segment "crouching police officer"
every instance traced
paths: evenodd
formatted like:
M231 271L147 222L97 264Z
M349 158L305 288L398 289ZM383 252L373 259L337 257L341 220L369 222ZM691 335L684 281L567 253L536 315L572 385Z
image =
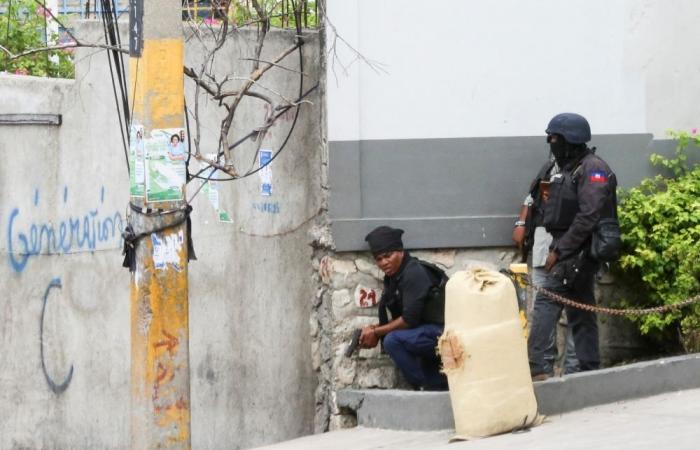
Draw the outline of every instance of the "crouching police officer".
M588 304L595 304L594 281L598 265L589 252L592 237L599 220L606 217L616 217L616 178L607 163L594 154L595 148L591 149L585 144L591 140L590 126L586 119L578 114L562 113L552 118L546 130L548 143L560 172L533 182L548 191L548 199L543 206L543 224L553 238L545 264L546 275L541 287L576 301ZM531 375L535 381L544 379L552 374L547 372L544 355L563 306L538 291L535 301L528 344ZM566 306L566 313L573 333L575 348L581 371L598 369L600 364L596 313Z
M447 278L443 271L435 266L412 257L408 252L403 250L402 236L403 230L380 226L368 234L365 239L368 243L377 265L385 274L382 294L379 304L379 324L363 327L358 344L364 348L374 348L383 337L383 347L409 383L416 389L443 390L447 388L447 380L444 374L440 373L440 360L436 353L437 342L444 329L444 291L440 292ZM389 321L387 310L392 314Z

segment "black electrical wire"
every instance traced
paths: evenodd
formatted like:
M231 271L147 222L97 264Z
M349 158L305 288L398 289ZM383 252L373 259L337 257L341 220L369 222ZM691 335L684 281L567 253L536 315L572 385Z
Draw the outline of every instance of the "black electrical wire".
M128 95L126 92L126 84L123 60L121 53L117 49L109 50L107 54L115 102L117 108L120 130L128 174L130 174L130 168L127 142L129 133L129 128ZM103 13L102 14L103 29L106 43L111 46L116 46L118 42L118 25L113 19L115 15L111 13L111 8L114 0L101 0ZM116 83L115 79L115 65L121 96L121 108Z
M9 39L10 29L12 14L12 0L8 0L7 17L6 38L7 45L9 46ZM3 69L7 70L9 66L9 63L8 59L5 59L5 63Z
M130 117L133 118L134 116L134 110L136 98L136 94L138 83L139 69L139 65L141 58L136 58L136 67L134 71L135 75L134 76L133 90L132 95L131 102Z
M191 177L189 170L189 166L191 158L191 139L190 134L189 115L187 109L186 97L183 100L185 120L186 127L187 145L188 152L187 153L187 159L185 160L186 172L186 185L190 181Z
M118 17L116 13L116 8L114 0L102 0L102 16L105 29L106 38L111 46L121 48L121 40L118 25ZM122 53L116 50L111 50L112 58L117 71L122 104L122 109L126 124L130 124L130 118L128 105L127 84L126 72ZM125 129L127 136L130 130Z
M129 112L127 77L127 71L125 67L123 54L120 51L118 60L123 76L121 79L121 87L122 99L125 122L127 125L131 123ZM114 27L114 32L116 39L117 47L120 48L122 43L118 23L119 17L117 13L118 5L112 0L112 12ZM129 135L129 131L127 127L127 136Z

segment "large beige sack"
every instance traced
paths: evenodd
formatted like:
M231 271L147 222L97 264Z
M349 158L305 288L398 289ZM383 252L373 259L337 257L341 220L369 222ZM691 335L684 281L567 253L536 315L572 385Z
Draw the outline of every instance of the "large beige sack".
M509 278L495 271L476 268L453 274L446 286L445 329L438 345L448 379L456 431L455 439L467 439L487 436L510 431L521 427L539 424L541 420L537 413L537 405L530 376L526 342L521 325L515 288Z

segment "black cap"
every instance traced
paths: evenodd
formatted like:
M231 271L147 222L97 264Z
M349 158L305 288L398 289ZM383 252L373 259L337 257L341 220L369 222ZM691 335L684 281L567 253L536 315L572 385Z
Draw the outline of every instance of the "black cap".
M401 237L404 231L400 229L392 228L388 226L379 226L372 231L365 237L365 241L369 243L370 251L375 255L387 252L399 250L403 250L403 244Z

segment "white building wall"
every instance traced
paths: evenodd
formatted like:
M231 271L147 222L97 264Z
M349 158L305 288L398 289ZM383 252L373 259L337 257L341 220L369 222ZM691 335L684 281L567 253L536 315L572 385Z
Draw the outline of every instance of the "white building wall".
M335 40L338 58L333 65L333 33L329 31L328 120L330 141L541 135L550 117L559 112L575 111L589 118L594 134L653 133L656 138L663 138L666 130L695 128L700 107L692 94L700 91L700 64L695 56L700 51L700 30L695 26L700 18L700 4L691 0L531 0L446 0L432 4L417 0L328 0L328 17L340 36L366 58L379 62L386 72L378 72L358 59L340 42ZM355 60L345 74L341 68Z

